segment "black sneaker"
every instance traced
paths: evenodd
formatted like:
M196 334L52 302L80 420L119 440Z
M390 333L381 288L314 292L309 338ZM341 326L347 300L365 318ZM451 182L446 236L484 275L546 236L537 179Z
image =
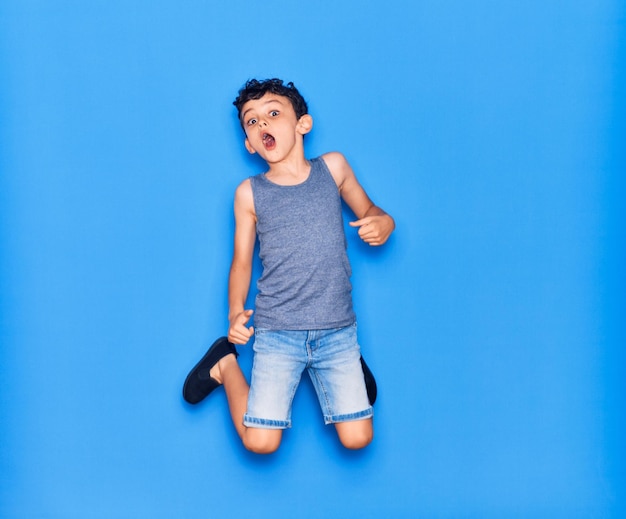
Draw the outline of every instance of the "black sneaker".
M214 342L207 352L191 371L188 375L184 383L183 390L183 397L189 404L196 404L202 400L207 396L215 389L221 385L218 381L210 377L210 370L222 358L231 353L238 356L234 345L229 342L226 337L221 337Z

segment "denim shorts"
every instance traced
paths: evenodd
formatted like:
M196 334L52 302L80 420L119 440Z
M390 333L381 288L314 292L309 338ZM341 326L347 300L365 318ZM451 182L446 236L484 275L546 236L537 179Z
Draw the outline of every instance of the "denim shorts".
M297 331L280 331L260 329L255 330L254 356L247 410L244 416L244 426L271 429L283 429L291 427L291 414L292 402L301 378L302 372L306 369L314 385L326 424L365 419L374 415L368 399L360 358L360 348L358 344L356 324L342 328L323 330Z

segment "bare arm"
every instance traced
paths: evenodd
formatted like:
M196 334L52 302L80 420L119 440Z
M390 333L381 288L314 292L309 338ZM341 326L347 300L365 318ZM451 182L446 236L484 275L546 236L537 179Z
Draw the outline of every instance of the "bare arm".
M229 277L229 324L228 337L229 341L235 344L246 344L254 332L253 327L245 327L254 311L244 309L244 307L250 286L252 269L252 264L256 233L255 229L256 219L250 181L246 180L239 185L235 193L234 211L235 215L235 232L233 257Z
M336 183L343 199L357 217L357 221L349 223L353 227L359 227L358 233L362 240L374 247L385 243L395 228L395 223L392 217L381 208L375 205L359 183L351 167L343 155L337 152L332 152L323 156Z

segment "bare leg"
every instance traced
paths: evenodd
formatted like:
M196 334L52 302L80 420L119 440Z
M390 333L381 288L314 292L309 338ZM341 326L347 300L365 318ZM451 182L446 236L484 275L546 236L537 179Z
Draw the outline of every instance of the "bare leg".
M344 422L335 424L337 433L342 444L349 449L360 449L366 447L373 440L373 421L371 417L367 419Z
M282 434L282 430L267 429L246 427L243 423L243 419L246 409L249 390L249 386L234 355L230 354L224 357L211 369L210 376L224 385L232 420L238 434L246 448L253 452L261 454L268 454L276 451L280 445Z

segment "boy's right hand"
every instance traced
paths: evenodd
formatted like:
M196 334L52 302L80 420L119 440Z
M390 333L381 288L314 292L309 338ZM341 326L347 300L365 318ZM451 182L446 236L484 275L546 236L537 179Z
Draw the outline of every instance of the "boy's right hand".
M228 339L232 344L245 345L254 334L254 327L246 327L246 325L250 319L253 313L253 310L245 310L234 316L230 321L228 333Z

